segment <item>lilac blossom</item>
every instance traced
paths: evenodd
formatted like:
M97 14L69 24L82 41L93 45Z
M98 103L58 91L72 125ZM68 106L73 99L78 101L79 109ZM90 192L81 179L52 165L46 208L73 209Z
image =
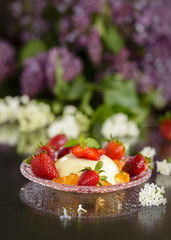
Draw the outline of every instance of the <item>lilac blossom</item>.
M41 53L34 57L30 58L25 61L23 70L21 76L20 80L21 92L22 95L25 94L29 96L31 98L33 98L43 90L46 88L45 75L46 56L46 53Z
M16 56L14 48L6 41L0 40L0 81L1 83L4 79L13 74L16 68Z
M72 81L75 77L81 73L82 69L82 65L81 60L77 57L76 57L70 52L65 48L52 48L48 53L47 59L46 72L47 83L50 89L51 89L54 87L55 83L55 71L57 67L62 67L63 75L63 79L67 82L68 82Z

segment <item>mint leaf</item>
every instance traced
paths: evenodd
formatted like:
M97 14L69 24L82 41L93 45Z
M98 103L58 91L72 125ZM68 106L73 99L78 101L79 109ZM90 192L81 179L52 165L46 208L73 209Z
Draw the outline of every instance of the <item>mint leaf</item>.
M81 143L85 141L85 138L83 134L80 134L79 139L80 143Z
M92 138L88 138L85 140L85 144L89 147L94 148L100 148L100 147L99 143L94 139Z
M103 162L102 161L98 161L98 163L96 164L94 169L96 172L100 170L103 166Z
M75 139L72 139L68 141L64 146L65 147L73 147L77 145L79 145L79 141Z
M107 178L107 176L100 176L100 180L103 181L105 181Z

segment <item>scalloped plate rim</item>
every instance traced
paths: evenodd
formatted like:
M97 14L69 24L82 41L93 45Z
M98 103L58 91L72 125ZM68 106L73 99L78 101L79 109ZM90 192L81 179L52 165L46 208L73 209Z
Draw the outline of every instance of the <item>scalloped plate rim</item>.
M85 193L102 193L113 192L129 188L139 185L146 181L151 177L152 172L148 167L146 171L139 175L131 178L131 181L128 183L119 184L107 186L79 186L71 185L56 183L51 180L43 179L38 177L31 171L30 167L31 166L23 161L20 166L20 171L23 176L29 180L33 182L35 182L43 186L49 187L60 191L70 192Z

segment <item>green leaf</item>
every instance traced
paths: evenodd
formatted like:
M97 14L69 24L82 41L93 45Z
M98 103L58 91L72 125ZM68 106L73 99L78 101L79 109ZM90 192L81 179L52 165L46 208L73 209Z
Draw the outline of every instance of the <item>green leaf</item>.
M28 42L22 47L22 48L19 55L20 61L21 63L24 62L25 59L36 56L38 53L46 51L46 47L43 41L39 40L32 40Z
M100 176L100 180L103 181L105 181L107 178L107 176Z
M81 143L85 141L85 138L83 134L81 133L79 137L80 144Z
M91 170L91 168L92 167L88 166L83 169L78 172L83 172L87 170Z
M94 169L96 172L100 170L103 166L103 162L102 161L98 161L97 164L96 164Z
M77 145L79 145L79 141L75 139L72 139L68 141L64 146L65 147L73 147Z
M85 140L85 144L89 147L94 148L100 148L100 147L99 143L94 139L92 138L88 138Z

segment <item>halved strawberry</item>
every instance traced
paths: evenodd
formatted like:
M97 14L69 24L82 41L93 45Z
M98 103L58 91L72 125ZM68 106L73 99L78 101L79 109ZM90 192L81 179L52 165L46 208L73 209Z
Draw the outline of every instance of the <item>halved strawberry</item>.
M105 154L106 154L106 150L104 149L97 149L97 150L100 155L101 156Z
M98 149L87 147L89 146L85 146L85 148L82 148L81 145L78 145L74 147L71 147L71 150L72 154L79 158L84 158L93 160L98 161L100 159L100 155L97 150Z
M31 159L30 167L33 173L37 176L41 178L52 180L53 178L57 178L58 177L58 173L56 169L55 165L51 157L50 157L45 153L41 152L40 154L34 155Z

